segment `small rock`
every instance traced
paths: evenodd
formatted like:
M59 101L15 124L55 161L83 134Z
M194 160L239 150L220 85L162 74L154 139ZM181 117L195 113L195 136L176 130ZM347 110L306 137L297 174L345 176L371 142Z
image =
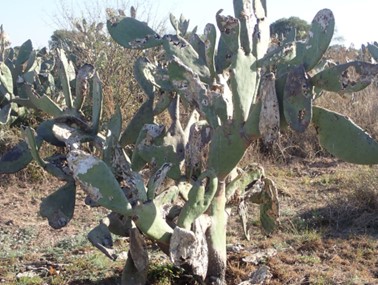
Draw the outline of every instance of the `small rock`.
M244 249L244 246L240 244L228 244L227 247L227 251L235 252L237 253Z
M117 255L117 259L120 260L127 260L128 255L127 251L124 251L118 254Z
M16 275L16 279L18 280L24 277L31 278L38 276L38 274L36 272L32 271L28 271L26 272L19 273Z
M251 254L252 255L247 256L242 259L243 261L248 263L252 263L256 265L262 262L268 258L276 255L277 254L277 250L273 248L269 248L265 250L260 250Z
M270 279L272 276L271 272L270 274L270 269L268 266L264 265L261 265L253 274L252 272L250 280L251 284L263 284L263 283L266 279Z
M265 265L262 265L255 271L251 274L250 279L242 282L237 285L260 285L267 284L267 282L266 281L270 279L272 276L271 272L269 267Z

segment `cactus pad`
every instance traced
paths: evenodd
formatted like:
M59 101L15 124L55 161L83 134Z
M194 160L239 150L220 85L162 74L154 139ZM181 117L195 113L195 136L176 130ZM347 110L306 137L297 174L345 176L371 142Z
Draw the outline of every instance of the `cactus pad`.
M162 44L162 37L158 34L146 24L133 18L127 17L123 18L119 18L109 19L107 22L107 27L110 34L115 41L122 46L131 49L143 49L150 48L158 46Z
M0 174L14 173L19 171L24 168L31 162L33 158L30 152L28 145L25 141L21 141L7 152L3 155L1 156L0 161ZM40 142L42 142L41 139Z
M378 71L378 65L360 61L355 61L342 64L338 65L325 69L314 76L311 79L312 84L317 87L328 91L337 92L340 94L359 91L363 89L369 85L375 76ZM352 78L353 75L356 78Z
M120 214L127 214L130 210L130 205L118 183L110 169L103 161L95 157L80 150L72 150L67 157L67 161L75 179L80 183L82 187L91 197L95 201L100 205Z
M314 106L313 122L317 131L320 143L327 151L339 158L347 162L359 164L378 164L378 142L352 121L352 120L345 116L319 107Z
M287 76L286 83L284 91L283 100L284 115L287 122L292 129L298 132L304 132L308 126L311 121L312 113L312 99L313 101L312 87L310 83L309 78L305 71L303 65L299 65L291 70Z
M0 63L0 99L4 97L6 93L13 94L13 83L12 74L10 70L5 63L1 62Z
M76 193L76 187L74 181L71 181L66 184L50 195L43 200L40 206L40 210L41 216L47 218L50 226L55 229L59 229L67 225L72 218L74 213Z
M262 78L260 85L260 91L259 89L262 105L259 120L259 131L263 139L264 143L270 144L278 140L279 136L280 124L280 119L279 106L276 92L275 87L275 78L273 73L269 73Z
M279 215L280 215L279 209L279 205L278 194L277 189L273 181L267 178L264 178L264 186L262 192L262 202L260 205L260 219L264 232L269 235L277 228L278 224Z

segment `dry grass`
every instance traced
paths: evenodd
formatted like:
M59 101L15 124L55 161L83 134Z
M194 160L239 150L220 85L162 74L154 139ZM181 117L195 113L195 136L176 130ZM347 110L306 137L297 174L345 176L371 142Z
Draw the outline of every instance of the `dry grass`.
M249 243L239 236L236 232L241 232L241 228L234 224L231 233L230 241L244 244L246 248L258 248L262 249L273 248L277 249L277 254L264 262L269 266L273 276L269 284L376 284L378 280L377 261L376 257L378 253L378 225L377 221L378 211L377 201L378 197L378 179L376 167L357 166L339 162L331 158L312 161L300 160L282 165L266 164L266 173L275 180L281 198L281 227L277 233L268 238L263 236L253 222L258 216L258 207L250 207L251 217L250 228L252 239ZM241 257L231 256L229 266L230 276L246 276L246 272L250 273L255 267L242 261Z

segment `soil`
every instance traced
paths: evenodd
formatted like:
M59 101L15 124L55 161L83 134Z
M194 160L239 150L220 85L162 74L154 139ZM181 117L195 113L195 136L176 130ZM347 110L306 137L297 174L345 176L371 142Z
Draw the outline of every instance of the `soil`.
M264 166L266 174L275 181L279 192L281 214L279 231L267 237L260 231L257 205L248 204L250 216L249 231L251 237L248 241L244 236L239 217L235 210L238 206L236 202L230 205L233 211L229 217L227 284L235 285L250 279L252 274L259 269L264 271L261 284L378 284L378 167L354 166L328 157L312 161L292 161L286 164L275 165L269 162ZM28 168L16 174L0 176L0 284L119 284L124 261L103 261L100 253L86 241L85 236L108 212L104 208L91 208L84 203L85 194L79 189L74 219L64 228L55 230L48 226L48 222L39 215L39 205L42 199L60 186L60 182L46 174L32 163ZM163 274L176 274L169 265L169 260L150 243L149 248L155 276L150 275L150 284L185 284L181 279L168 279L177 281L157 281L157 275L162 276L160 264L167 264L168 271ZM115 245L120 251L127 248L127 238L115 239ZM21 275L32 271L34 275Z

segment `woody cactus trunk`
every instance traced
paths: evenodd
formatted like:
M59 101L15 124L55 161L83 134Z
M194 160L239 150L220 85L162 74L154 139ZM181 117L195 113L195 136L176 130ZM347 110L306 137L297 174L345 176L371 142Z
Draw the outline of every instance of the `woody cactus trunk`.
M340 65L330 65L321 61L333 35L335 21L332 12L327 9L319 11L314 18L306 41L295 42L295 31L278 44L270 44L269 25L267 19L266 1L234 0L235 16L224 16L221 9L216 16L219 35L214 24L207 24L202 35L188 31L189 21L171 16L171 22L176 31L175 35L160 35L144 23L135 19L135 9L129 18L109 10L107 26L110 34L116 42L128 49L144 49L161 47L164 51L153 61L145 57L137 58L134 68L134 76L146 95L146 99L122 133L122 112L117 108L110 121L103 124L101 117L102 102L101 81L92 66L86 65L79 70L75 81L64 53L60 51L60 78L66 106L58 106L45 95L36 97L31 91L23 101L15 96L15 103L40 109L54 117L39 126L36 133L30 128L24 129L29 152L23 143L0 158L0 173L16 172L26 166L33 157L40 166L67 183L41 202L41 215L47 218L53 228L62 228L72 219L75 206L76 186L80 185L87 193L86 203L92 206L103 206L112 211L87 235L91 243L113 260L118 256L112 247L111 233L131 237L128 258L122 275L122 284L145 284L147 279L148 259L144 238L148 238L157 243L173 262L210 284L224 284L226 268L226 238L227 222L226 203L237 192L242 203L239 207L245 235L250 238L246 224L244 201L248 199L260 205L260 220L264 231L270 235L278 226L279 208L276 188L260 166L251 164L245 169L237 169L238 164L252 140L262 139L268 145L278 140L280 130L290 128L298 132L304 132L310 124L316 128L321 145L332 154L348 162L363 164L378 164L378 143L348 118L315 105L315 100L326 90L341 93L355 92L368 86L378 71L378 65L360 61L355 61ZM43 159L38 154L43 141L65 148L66 152L58 157ZM85 96L92 96L93 110L91 119L86 119L81 110ZM167 110L171 121L169 126L157 124L158 115ZM11 90L9 81L0 77L2 89ZM376 45L369 45L369 51L375 58L378 54ZM71 91L72 83L76 82L75 92ZM190 114L185 118L180 110Z

